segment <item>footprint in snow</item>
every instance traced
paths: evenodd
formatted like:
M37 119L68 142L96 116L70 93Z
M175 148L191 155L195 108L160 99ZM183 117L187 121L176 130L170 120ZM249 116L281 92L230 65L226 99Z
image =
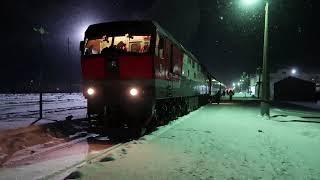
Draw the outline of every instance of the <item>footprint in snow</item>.
M115 158L111 156L108 156L103 158L99 161L101 162L105 162L114 161L115 159Z
M73 172L70 174L65 178L64 179L64 180L77 179L81 178L82 175L81 174L79 171L74 171L76 172Z
M121 149L122 154L127 154L127 150L123 148L124 149Z

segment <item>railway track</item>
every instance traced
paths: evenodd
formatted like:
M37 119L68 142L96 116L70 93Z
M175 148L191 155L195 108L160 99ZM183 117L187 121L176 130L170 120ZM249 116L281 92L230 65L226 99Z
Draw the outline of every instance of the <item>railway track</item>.
M8 167L6 168L12 167L30 164L30 162L36 162L40 161L45 158L47 154L53 153L57 151L61 151L65 149L72 148L70 147L75 146L80 143L86 142L88 138L97 136L94 134L89 134L84 137L75 138L75 139L65 143L57 144L57 145L45 148L42 149L37 152L29 148L22 150L25 152L32 152L31 154L23 155L23 154L19 156L11 158L11 159L3 164L1 165L4 167Z
M113 151L119 149L125 145L127 144L125 143L117 143L103 150L98 153L89 155L88 158L85 159L81 161L71 165L65 168L58 171L54 172L53 173L40 178L37 178L37 180L48 179L67 179L69 178L65 178L78 168L82 166L87 163L91 163L99 161L101 161L101 159Z
M73 156L82 157L82 160L75 158L70 166L70 163L65 166L58 167L58 170L54 168L52 169L52 173L47 174L39 179L48 179L57 175L60 175L84 163L96 160L113 149L122 145L124 141L123 139L109 139L105 134L101 135L97 134L91 130L91 127L88 123L88 119L75 120L77 119L64 123L66 122L59 122L51 123L51 125L46 125L37 128L23 129L19 132L11 132L6 138L0 134L0 140L8 141L7 145L1 147L8 147L14 145L15 142L22 142L24 138L28 141L36 135L30 136L30 134L35 134L40 137L45 135L42 133L53 135L53 138L42 144L27 145L21 144L18 146L28 146L28 147L17 150L11 154L7 151L8 155L4 162L0 163L0 167L10 171L10 168L13 175L16 168L20 169L25 167L33 169L37 169L38 164L42 164L45 163L47 167L54 167L54 162L72 158ZM65 141L60 139L68 139ZM60 134L64 132L67 134Z

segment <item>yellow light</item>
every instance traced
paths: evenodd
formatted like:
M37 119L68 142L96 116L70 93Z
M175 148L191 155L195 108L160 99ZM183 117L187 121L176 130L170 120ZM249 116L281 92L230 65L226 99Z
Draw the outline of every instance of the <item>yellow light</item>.
M88 95L92 96L93 95L95 94L95 90L92 88L88 88L87 91Z
M130 91L130 95L133 96L137 96L138 94L138 90L135 88L131 88Z

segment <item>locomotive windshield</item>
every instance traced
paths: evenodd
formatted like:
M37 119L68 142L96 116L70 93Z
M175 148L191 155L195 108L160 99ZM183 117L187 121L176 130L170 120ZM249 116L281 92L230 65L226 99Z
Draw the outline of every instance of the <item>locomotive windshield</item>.
M86 39L85 44L84 55L101 54L108 51L109 50L118 50L122 52L137 53L149 53L151 35L139 35L125 34L123 35L114 36L102 35L101 37L92 39Z

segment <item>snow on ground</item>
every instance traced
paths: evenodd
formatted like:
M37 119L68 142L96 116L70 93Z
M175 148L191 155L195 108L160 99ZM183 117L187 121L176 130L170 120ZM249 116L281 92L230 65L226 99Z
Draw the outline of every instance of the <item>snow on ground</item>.
M259 115L259 107L246 106L229 103L223 103L219 105L208 105L190 114L179 119L179 123L173 123L155 132L130 143L108 155L105 161L88 164L78 169L75 174L82 179L119 179L123 180L130 179L182 179L291 179L319 179L320 175L320 135L320 123L290 122L290 118L300 118L295 116L277 117L272 110L273 120L263 120ZM289 122L279 122L279 118L285 119ZM166 127L167 131L158 133Z
M46 176L64 169L82 161L86 159L89 151L89 146L87 142L83 142L76 145L70 148L52 152L46 155L46 159L42 159L42 161L36 163L31 161L29 165L20 166L12 168L0 168L0 180L31 180L42 179Z
M239 93L235 93L232 97L233 100L257 100L257 98L252 96L252 95L248 93L238 92ZM222 96L221 99L224 100L229 100L229 95L225 94L225 96Z
M297 105L306 107L311 108L316 110L320 110L320 101L314 102L306 102L292 101L288 101L288 103Z
M30 125L34 121L39 117L39 94L0 94L0 131L2 130L13 129ZM39 121L37 124L49 123L53 121L64 120L67 116L71 115L77 118L86 117L86 101L81 93L49 93L47 94L43 94L43 120Z

